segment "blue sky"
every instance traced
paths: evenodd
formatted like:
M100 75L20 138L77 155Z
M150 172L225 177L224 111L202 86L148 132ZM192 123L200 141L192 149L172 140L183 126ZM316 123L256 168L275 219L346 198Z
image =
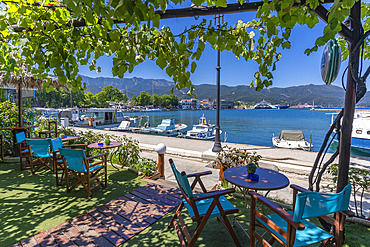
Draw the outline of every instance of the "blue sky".
M274 79L272 87L285 87L312 84L324 84L321 78L320 65L322 52L325 47L320 47L318 51L308 56L304 54L305 49L313 47L316 38L322 35L325 25L320 19L320 23L310 30L307 26L296 26L293 30L291 36L291 49L287 50L281 50L282 56L281 60L277 64L277 70L273 72ZM254 78L253 76L257 69L257 64L253 61L238 60L231 52L225 51L221 53L221 84L230 86L243 85L249 85ZM198 62L198 66L195 72L191 77L192 82L196 85L203 84L216 84L216 64L217 52L208 45L205 50L201 58ZM149 60L135 67L133 73L125 73L125 78L138 77L149 79L166 79L172 81L171 78L152 61ZM213 16L201 16L197 21L194 17L163 20L161 20L160 26L166 25L170 27L176 35L180 33L186 28L198 23L204 18L208 20L213 19ZM80 66L80 74L92 77L113 77L111 72L112 58L105 57L99 59L97 65L101 67L102 72L98 73L89 70L88 66ZM245 22L255 18L255 12L246 13L230 14L225 15L224 20L230 26L235 24L240 19ZM342 74L348 63L349 60L342 62L340 71L337 77L333 84L341 87L341 80ZM167 8L180 8L177 6L170 6Z

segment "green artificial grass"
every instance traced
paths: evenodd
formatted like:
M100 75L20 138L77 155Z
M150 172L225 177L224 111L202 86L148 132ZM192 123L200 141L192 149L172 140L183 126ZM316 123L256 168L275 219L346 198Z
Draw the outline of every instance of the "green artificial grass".
M141 181L135 173L123 170L117 170L112 167L108 167L108 187L104 189L100 186L92 190L93 196L88 199L86 190L81 186L73 190L69 193L66 192L65 181L62 186L56 186L55 177L50 170L45 169L37 172L35 175L30 175L29 168L21 172L19 163L0 163L0 246L8 246L37 233L55 226L83 213L93 209L145 185L146 182Z
M121 245L121 247L156 246L180 246L177 234L174 228L168 228L168 224L172 218L176 210L175 208L174 210L147 228L142 232ZM195 246L213 246L222 247L235 246L233 239L221 222L215 219L210 219L206 224L197 241ZM346 230L344 247L364 247L369 246L370 240L370 229L364 226L356 224L345 225ZM242 246L249 246L249 239L237 224L234 225L234 230ZM185 209L183 209L182 213L185 223L188 227L191 236L194 234L196 223L193 224ZM229 201L242 212L245 204L243 199L232 197L228 197ZM242 222L243 228L249 233L249 222ZM246 215L241 217L245 219L249 219L249 209L247 209ZM312 222L320 227L318 220L313 220ZM273 246L283 246L278 242L276 241ZM265 208L265 213L269 214L272 212ZM309 246L319 246L320 242ZM264 238L269 239L270 235L267 234ZM230 223L232 223L232 216L229 216ZM260 229L259 233L262 234L264 231ZM259 242L255 246L262 246Z

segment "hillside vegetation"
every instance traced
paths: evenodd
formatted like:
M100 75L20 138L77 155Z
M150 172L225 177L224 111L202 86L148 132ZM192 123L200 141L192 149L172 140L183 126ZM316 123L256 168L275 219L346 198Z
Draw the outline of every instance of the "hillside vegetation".
M283 88L271 87L258 92L253 88L243 85L231 87L229 86L221 86L221 98L228 101L242 101L248 104L253 105L263 100L265 100L271 104L292 105L308 103L310 104L321 105L325 107L342 107L344 103L344 99L345 91L340 87L332 85L331 86L310 84L306 85ZM138 96L142 90L150 94L154 93L160 95L169 94L175 83L162 79L145 79L136 77L119 79L117 78L108 78L102 77L94 78L82 76L83 80L87 85L87 90L95 94L101 91L102 88L108 85L116 87L130 98L134 95ZM197 99L203 99L207 98L216 99L216 85L202 84L200 85L195 85L194 93L197 94ZM180 99L191 99L187 94L188 89L183 89L179 91L175 89L174 94ZM370 95L365 95L363 99L359 102L358 107L370 107Z

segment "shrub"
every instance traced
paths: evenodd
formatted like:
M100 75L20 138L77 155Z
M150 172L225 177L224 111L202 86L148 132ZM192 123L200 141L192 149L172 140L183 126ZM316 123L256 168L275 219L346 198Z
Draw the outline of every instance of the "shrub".
M257 155L256 152L249 153L247 150L243 149L232 148L227 146L224 146L222 151L219 152L215 161L214 162L214 167L218 165L218 164L222 164L223 170L225 170L232 167L239 166L244 166L252 162L256 164L258 167L258 162L262 157L261 155Z
M352 187L352 192L355 204L355 212L357 216L366 218L365 217L363 213L363 202L364 192L369 191L370 185L370 171L353 167L349 167L348 178L349 176L349 182L351 183ZM328 168L328 172L333 176L333 181L336 186L336 183L338 179L338 164L333 164ZM357 199L357 195L358 196L360 197L360 201L358 203ZM333 191L335 186L331 186L331 191Z

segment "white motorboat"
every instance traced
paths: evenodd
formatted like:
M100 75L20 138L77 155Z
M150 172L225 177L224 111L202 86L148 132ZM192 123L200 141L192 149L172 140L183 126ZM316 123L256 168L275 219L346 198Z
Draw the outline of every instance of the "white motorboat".
M139 121L140 117L136 116L132 116L134 117L124 117L124 120L122 120L119 126L114 128L111 128L112 131L122 131L126 132L128 131L132 131L132 129L138 127L139 125Z
M187 132L186 137L187 138L193 139L210 140L214 140L215 138L215 125L207 123L207 121L203 113L203 115L199 120L199 124L194 125L192 129Z
M283 148L296 149L301 149L305 151L309 151L313 150L313 146L311 142L307 142L305 139L303 132L299 130L282 130L279 136L280 137L277 137L273 136L272 140L274 148L275 147Z
M160 125L158 125L155 129L154 127L154 132L149 132L149 133L162 135L169 136L177 136L183 134L187 131L187 125L185 124L175 124L175 120L173 119L163 119Z
M355 111L352 127L352 129L351 148L367 154L370 154L370 112L368 111L362 111L364 112L357 111L356 113ZM337 138L335 138L334 141L337 142ZM333 116L332 118L332 124L333 122Z

